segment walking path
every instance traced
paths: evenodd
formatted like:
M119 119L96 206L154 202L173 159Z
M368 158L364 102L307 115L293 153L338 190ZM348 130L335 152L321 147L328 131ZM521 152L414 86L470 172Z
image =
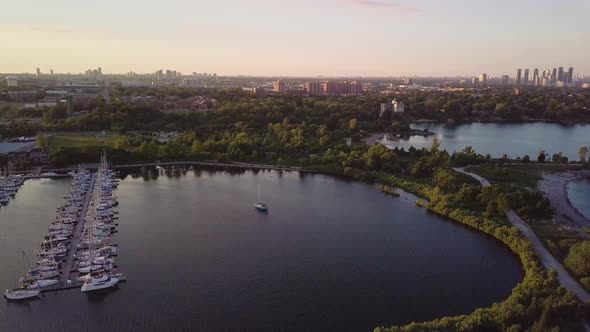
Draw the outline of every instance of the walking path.
M520 230L523 235L530 241L532 242L536 249L542 264L544 265L547 270L553 269L557 271L561 284L567 289L577 296L583 303L590 301L590 295L568 272L558 260L554 258L552 254L547 249L526 222L517 215L514 210L508 210L506 215L511 223ZM471 176L480 182L482 186L491 186L490 182L486 179L476 174L468 172L463 168L454 168L455 171Z

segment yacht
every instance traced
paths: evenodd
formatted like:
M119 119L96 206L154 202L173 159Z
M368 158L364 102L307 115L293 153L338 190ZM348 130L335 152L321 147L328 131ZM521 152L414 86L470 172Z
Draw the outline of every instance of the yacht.
M28 286L27 289L38 289L48 287L50 287L58 284L58 280L52 279L50 280L38 280Z
M38 289L18 289L10 290L6 289L4 295L7 300L9 300L16 301L36 298L40 295L40 290Z
M103 275L95 276L89 275L87 276L83 285L81 288L81 292L87 292L100 290L110 288L115 286L119 281L119 279L115 277L110 277L104 274Z

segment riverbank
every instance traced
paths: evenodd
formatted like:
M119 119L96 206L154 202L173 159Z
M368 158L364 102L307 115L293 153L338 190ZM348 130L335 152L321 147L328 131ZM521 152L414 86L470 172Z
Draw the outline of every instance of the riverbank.
M570 171L558 173L546 173L542 174L542 179L538 184L538 189L543 192L550 201L552 206L556 213L556 217L564 221L575 224L579 227L590 227L590 222L572 203L569 198L568 189L570 182L584 178L590 178L590 170L584 170L582 171Z

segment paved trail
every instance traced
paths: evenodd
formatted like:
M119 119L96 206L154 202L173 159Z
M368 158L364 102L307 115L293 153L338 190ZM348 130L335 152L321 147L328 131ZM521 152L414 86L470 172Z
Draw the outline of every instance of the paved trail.
M545 247L542 242L524 220L523 220L516 214L514 210L510 210L506 212L507 217L512 224L519 229L524 236L532 242L536 249L542 263L548 270L552 269L557 271L561 284L567 289L577 296L582 302L586 302L590 301L590 295L568 272L558 260L554 258L552 254ZM468 175L478 180L482 186L491 186L490 182L486 179L476 174L468 172L463 168L454 168L455 171Z

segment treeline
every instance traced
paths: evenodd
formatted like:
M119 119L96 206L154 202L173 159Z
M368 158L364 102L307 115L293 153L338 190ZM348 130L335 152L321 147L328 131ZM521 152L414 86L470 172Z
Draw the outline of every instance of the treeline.
M556 331L560 329L569 331L582 330L576 323L582 318L582 308L576 298L561 286L555 271L546 272L540 262L533 245L520 234L516 228L505 224L497 219L503 207L502 193L491 187L481 187L464 184L457 190L444 191L439 187L433 187L388 175L380 175L379 180L384 183L411 191L429 200L427 207L430 211L488 234L503 242L519 257L525 272L524 280L514 288L512 293L504 302L495 304L489 308L477 309L471 314L454 317L447 317L424 323L414 323L399 327L377 327L375 331L491 331ZM494 206L493 212L488 208Z
M524 88L518 96L512 89L494 89L437 91L401 90L394 95L372 94L357 96L315 96L281 95L260 96L249 94L241 90L194 89L175 87L159 88L113 88L114 103L110 104L99 102L87 114L67 119L63 105L39 111L20 112L8 105L0 109L0 118L12 121L9 125L0 126L0 134L4 137L33 135L38 131L108 131L122 133L133 131L153 131L157 130L182 131L197 129L204 132L210 132L230 126L237 122L247 123L254 128L261 129L269 123L276 123L287 117L294 123L322 124L333 130L346 127L351 119L357 119L362 130L385 130L388 124L379 117L380 103L384 103L395 97L406 104L406 112L402 114L385 114L385 120L403 120L430 119L443 121L452 120L460 121L501 119L518 120L525 116L530 118L579 122L590 120L590 92L583 89L546 89ZM215 110L211 112L198 112L187 114L176 114L164 113L150 106L136 106L123 103L116 97L148 95L158 98L173 96L184 98L201 95L213 98L217 101ZM41 123L25 124L18 120L25 117L42 117Z

